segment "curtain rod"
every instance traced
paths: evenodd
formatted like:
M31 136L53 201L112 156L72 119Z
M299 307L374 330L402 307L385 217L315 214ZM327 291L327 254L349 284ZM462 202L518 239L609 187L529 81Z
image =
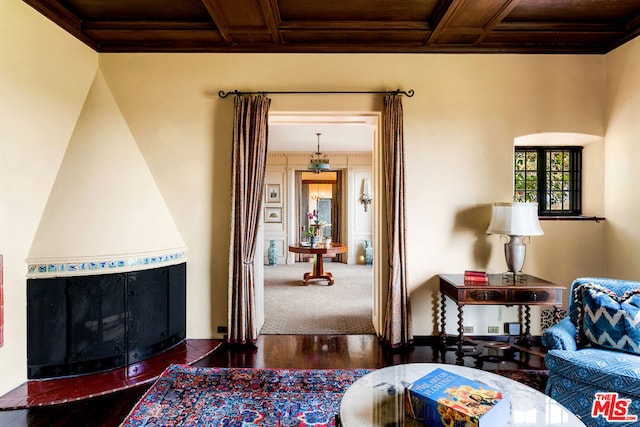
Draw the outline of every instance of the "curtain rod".
M388 94L393 95L402 94L408 97L414 97L414 90L412 89L405 91L399 89L392 91L241 91L235 90L228 92L221 90L217 93L220 98L226 98L231 95L235 95L239 96L244 95L254 95L258 94L262 95L275 94Z

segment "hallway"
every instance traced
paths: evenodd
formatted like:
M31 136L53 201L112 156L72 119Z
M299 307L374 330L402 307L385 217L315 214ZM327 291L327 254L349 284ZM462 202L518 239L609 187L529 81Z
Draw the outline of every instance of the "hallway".
M329 287L326 280L311 280L308 286L304 286L302 280L304 273L311 270L312 263L300 263L272 266L265 266L264 272L265 312L265 323L259 333L264 334L303 334L312 335L335 334L375 334L372 322L373 290L373 272L371 266L361 265L349 265L336 262L326 262L326 270L331 271L336 283Z

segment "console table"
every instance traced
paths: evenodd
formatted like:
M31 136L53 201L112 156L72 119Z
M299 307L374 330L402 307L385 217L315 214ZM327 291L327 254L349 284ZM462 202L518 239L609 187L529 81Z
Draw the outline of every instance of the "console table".
M535 305L553 306L555 318L559 321L559 310L562 306L562 294L566 287L529 275L521 275L517 281L503 279L503 274L489 274L487 283L465 282L463 274L445 274L439 275L440 281L441 307L441 327L440 338L443 349L446 345L446 310L445 297L448 297L456 303L458 308L458 331L456 357L456 364L463 364L464 353L462 348L464 336L463 311L465 305L500 305L509 306L516 305L524 307L524 332L523 337L526 344L530 335L530 306Z
M290 252L305 254L312 254L314 257L313 271L305 273L303 278L304 286L308 285L308 281L314 279L327 279L329 287L335 283L331 273L324 271L323 260L323 255L330 255L347 252L348 248L347 246L339 243L333 243L329 246L319 246L315 247L311 246L304 246L292 245L288 247Z

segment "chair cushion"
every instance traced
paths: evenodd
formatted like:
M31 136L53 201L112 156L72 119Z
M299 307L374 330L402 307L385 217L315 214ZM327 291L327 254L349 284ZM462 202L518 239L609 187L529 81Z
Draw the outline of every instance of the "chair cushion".
M610 427L614 425L621 427L637 427L638 421L609 423L602 414L594 419L592 416L592 411L595 393L604 391L602 389L558 375L555 375L549 378L547 385L547 395L557 401L579 417L584 424L589 427ZM635 397L620 392L617 399L629 399L630 403L627 409L629 415L635 415L640 414L640 400Z
M640 301L640 289L629 290L623 294L619 295L605 287L597 284L589 283L580 286L575 289L576 304L579 310L577 331L582 335L578 339L579 344L587 341L596 346L636 354L640 354Z
M589 384L601 391L614 391L640 397L640 356L598 348L586 348L577 351L561 350L550 350L545 357L545 363L550 372L550 379L555 373L571 379L579 383Z

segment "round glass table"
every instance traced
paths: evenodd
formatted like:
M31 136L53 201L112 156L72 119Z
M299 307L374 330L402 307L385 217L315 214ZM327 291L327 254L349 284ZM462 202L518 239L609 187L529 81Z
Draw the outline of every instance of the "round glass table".
M511 419L507 426L571 426L582 427L586 426L576 416L554 400L539 391L518 382L499 375L477 369L462 366L433 363L417 363L392 366L376 370L365 375L351 385L344 394L340 407L340 422L343 427L366 426L409 426L424 427L424 424L404 415L404 387L437 368L444 369L472 380L484 383L489 387L504 391L509 394L511 402Z

